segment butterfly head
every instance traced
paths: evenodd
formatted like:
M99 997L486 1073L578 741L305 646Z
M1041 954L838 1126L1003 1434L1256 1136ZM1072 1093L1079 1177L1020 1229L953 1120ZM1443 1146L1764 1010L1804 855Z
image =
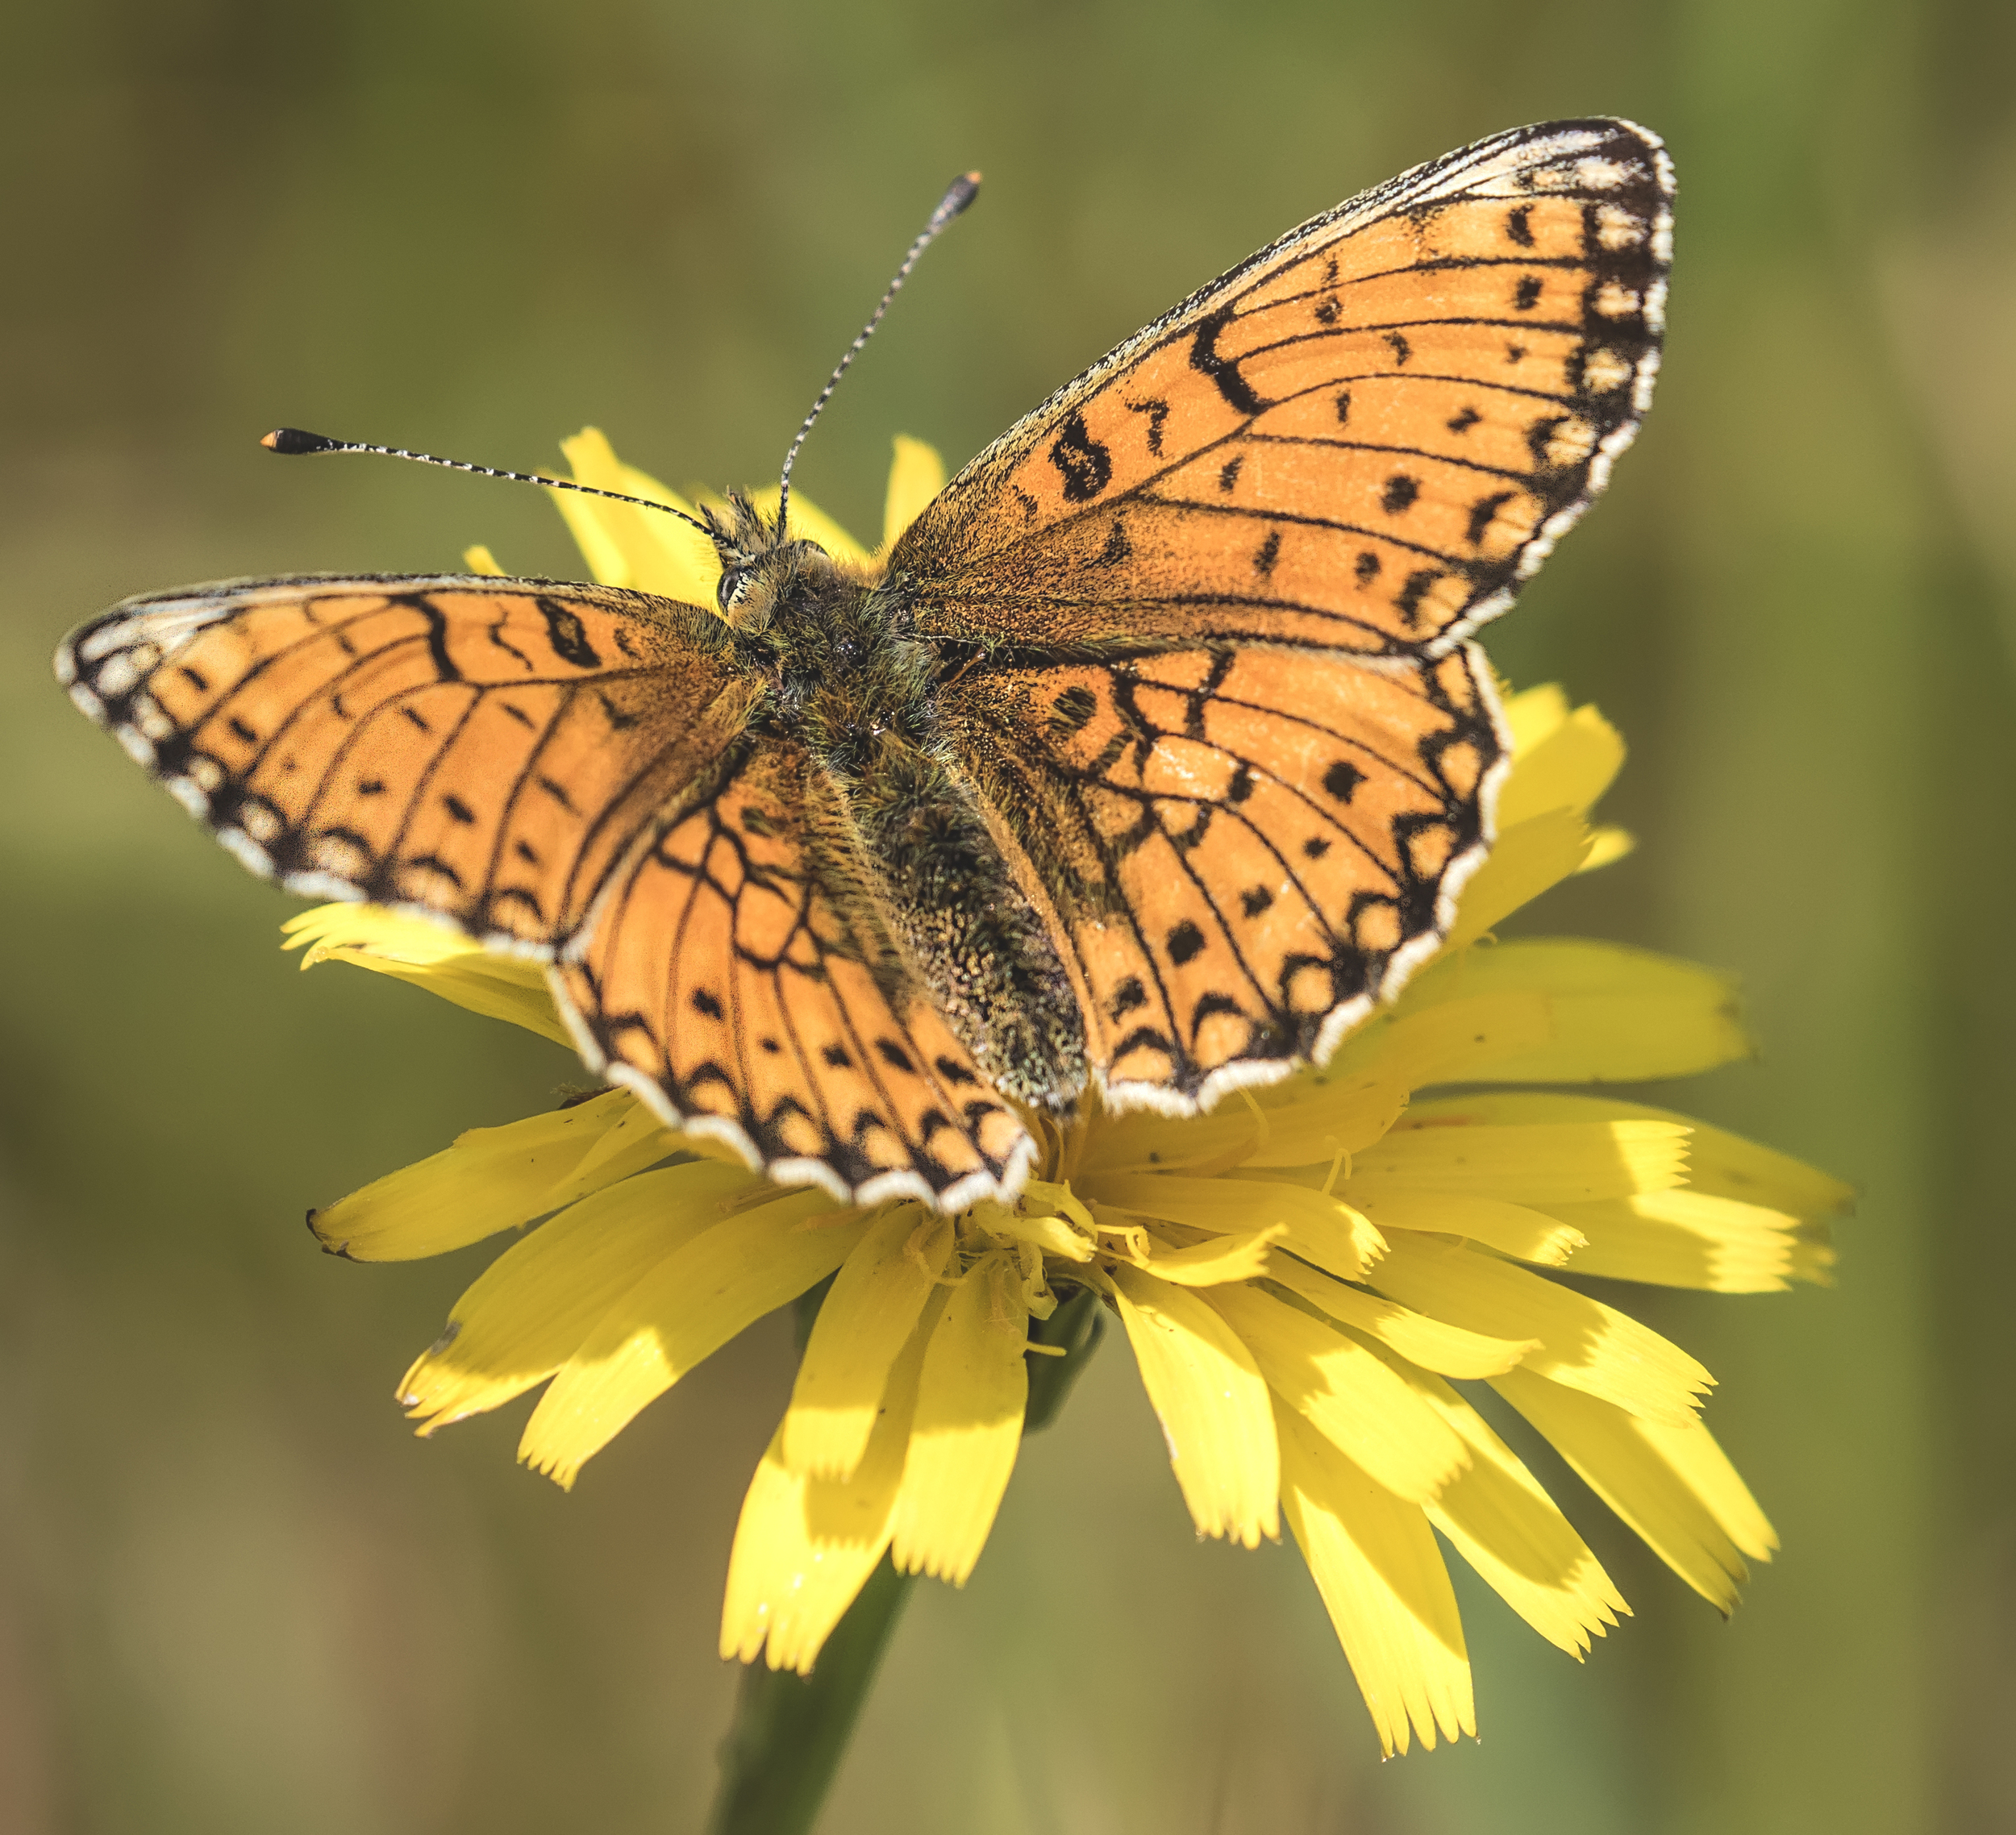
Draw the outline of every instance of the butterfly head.
M767 629L780 604L806 585L835 573L835 564L824 549L810 540L787 537L782 526L739 493L733 494L720 510L710 508L706 512L722 569L716 593L718 610L734 628L754 633Z

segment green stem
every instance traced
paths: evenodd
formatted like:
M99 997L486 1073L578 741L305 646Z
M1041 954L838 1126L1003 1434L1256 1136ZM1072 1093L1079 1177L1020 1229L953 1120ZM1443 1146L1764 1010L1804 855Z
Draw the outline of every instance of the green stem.
M707 1835L802 1835L811 1828L842 1758L888 1639L916 1577L897 1573L886 1554L821 1650L810 1677L752 1663L741 1675L732 1725L720 1750L721 1777Z
M719 1751L720 1779L706 1835L805 1835L812 1828L842 1758L891 1633L915 1577L898 1574L886 1553L825 1644L810 1677L750 1664L740 1676L733 1719ZM1081 1288L1061 1302L1048 1321L1031 1321L1030 1338L1061 1348L1064 1356L1031 1354L1025 1433L1039 1430L1052 1420L1100 1338L1102 1317L1097 1295ZM810 1291L798 1304L796 1325L801 1354L831 1280Z

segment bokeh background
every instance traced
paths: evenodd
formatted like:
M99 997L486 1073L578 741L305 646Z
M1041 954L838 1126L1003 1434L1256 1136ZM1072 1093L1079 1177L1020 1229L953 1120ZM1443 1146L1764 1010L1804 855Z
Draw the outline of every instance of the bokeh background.
M1607 811L1643 836L1636 857L1556 895L1528 923L1683 951L1741 973L1763 1055L1665 1097L1806 1155L1861 1188L1835 1290L1739 1300L1655 1294L1639 1308L1720 1376L1711 1415L1786 1545L1726 1625L1561 1475L1556 1488L1638 1612L1578 1668L1468 1587L1482 1741L1385 1764L1300 1561L1193 1542L1128 1358L1110 1344L1060 1428L1031 1446L973 1583L919 1588L831 1805L828 1833L1887 1834L2016 1827L2016 1410L2010 1407L2016 1009L2010 948L2016 589L2016 11L1981 0L1118 3L619 0L74 0L0 10L0 1829L10 1835L486 1835L697 1827L731 1696L714 1624L738 1498L789 1385L787 1325L769 1320L652 1409L564 1496L512 1465L515 1417L410 1438L390 1392L485 1255L370 1269L318 1255L302 1213L481 1124L550 1105L565 1055L391 983L333 967L303 978L275 947L291 901L248 879L65 704L46 660L63 629L130 591L259 571L439 569L479 539L516 572L577 572L558 518L535 493L360 460L276 465L252 441L277 421L527 467L587 422L669 482L768 480L810 397L950 173L984 168L984 200L927 261L804 456L802 489L873 535L892 433L929 438L956 464L1139 322L1290 224L1406 165L1520 121L1625 112L1668 135L1683 184L1670 358L1649 430L1597 512L1491 639L1501 668L1602 703L1635 748Z

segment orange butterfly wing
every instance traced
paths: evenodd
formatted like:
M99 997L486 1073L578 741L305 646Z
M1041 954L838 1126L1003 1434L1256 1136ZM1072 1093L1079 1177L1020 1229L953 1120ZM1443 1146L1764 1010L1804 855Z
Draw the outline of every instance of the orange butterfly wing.
M1468 645L1437 662L1373 670L1354 659L1264 650L1173 651L1122 665L1086 663L973 670L942 697L946 724L985 799L1010 818L1018 848L1044 885L1083 976L1089 1054L1113 1107L1201 1108L1228 1087L1285 1073L1297 1060L1318 1059L1447 930L1453 893L1482 855L1482 791L1502 755L1481 657Z
M507 947L545 956L581 921L644 826L741 728L748 693L728 668L717 622L694 607L589 586L447 576L283 580L229 583L128 600L71 635L56 663L74 697L252 869L295 892L414 908Z
M1129 339L974 460L910 527L889 557L923 634L1023 646L1206 641L1282 643L1376 655L1441 654L1499 611L1600 489L1647 406L1658 360L1670 240L1672 169L1656 138L1627 123L1602 120L1516 130L1417 169L1298 227Z
M591 928L556 972L557 984L584 1022L585 1046L611 1077L647 1093L662 1090L692 1130L749 1142L774 1177L824 1184L861 1203L914 1194L952 1209L1020 1183L1034 1144L921 989L865 896L839 798L803 747L767 739L723 763L721 783L631 860Z
M1483 856L1506 751L1486 664L1466 635L1501 610L1602 485L1646 408L1657 363L1670 239L1671 169L1656 139L1626 123L1593 120L1514 131L1411 172L1293 231L1122 345L968 464L895 546L889 576L915 627L965 657L941 699L947 721L1023 882L1049 911L1079 973L1092 1059L1110 1102L1184 1111L1328 1050L1447 933L1458 891Z
M861 877L801 749L744 734L756 691L731 664L723 623L696 607L595 586L448 576L238 582L127 601L66 639L57 668L74 697L252 869L308 895L365 899L444 918L493 943L548 959L590 1066L637 1089L666 1120L729 1139L786 1182L818 1181L841 1196L983 1195L1027 1163L1029 1139L909 976L856 888Z

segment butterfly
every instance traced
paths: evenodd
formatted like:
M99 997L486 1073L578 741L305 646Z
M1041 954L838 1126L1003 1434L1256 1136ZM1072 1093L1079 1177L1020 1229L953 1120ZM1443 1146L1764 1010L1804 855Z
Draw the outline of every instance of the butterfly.
M1436 948L1488 844L1509 743L1474 631L1502 610L1597 492L1647 407L1658 363L1671 241L1672 167L1656 136L1624 121L1595 118L1506 131L1410 171L1295 228L1128 339L971 460L873 568L840 561L740 496L706 516L723 572L713 608L583 584L475 576L289 576L200 586L128 599L70 635L56 665L73 698L251 870L294 892L419 911L540 962L587 1064L680 1129L726 1141L784 1184L816 1183L856 1205L908 1195L946 1211L1019 1190L1043 1127L1099 1105L1185 1114L1326 1057Z

